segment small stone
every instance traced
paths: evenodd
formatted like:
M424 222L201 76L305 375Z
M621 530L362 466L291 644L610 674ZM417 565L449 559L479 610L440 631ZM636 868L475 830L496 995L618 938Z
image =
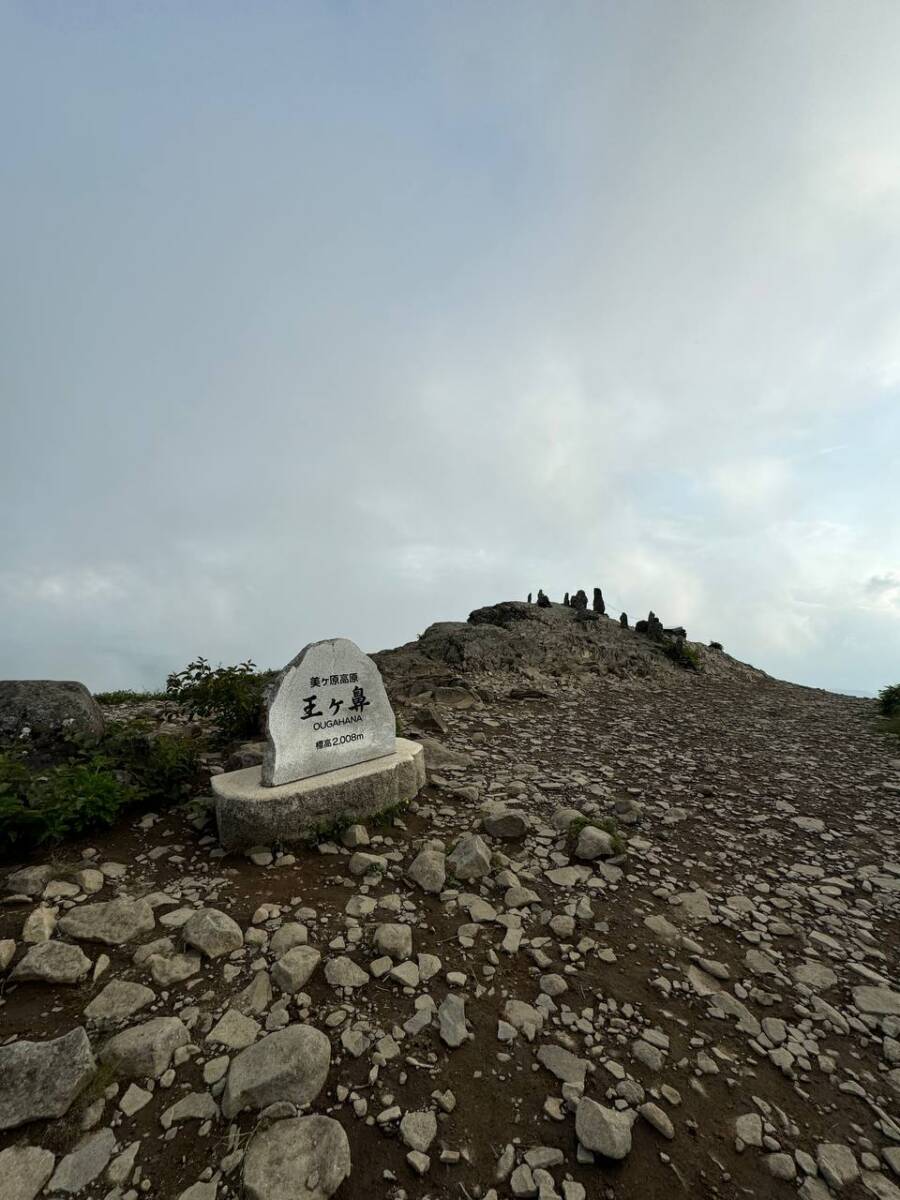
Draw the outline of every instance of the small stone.
M397 923L383 923L376 928L373 941L377 949L383 954L387 954L396 962L401 962L411 958L413 951L412 929L408 925Z
M399 1128L401 1139L409 1149L424 1153L428 1151L437 1133L437 1119L432 1111L415 1111L406 1113L401 1120Z
M445 855L439 851L427 849L423 849L417 856L407 871L408 878L427 893L436 894L443 890L446 878L446 862Z
M439 1031L441 1039L452 1048L456 1048L468 1039L465 1012L465 1003L463 998L453 993L447 993L438 1010Z
M159 1078L169 1066L176 1049L187 1044L189 1040L188 1030L182 1021L175 1017L159 1017L127 1029L111 1038L102 1049L99 1056L102 1063L111 1068L116 1075L123 1078L139 1079L148 1077Z
M256 1039L261 1027L258 1022L231 1007L222 1017L205 1038L208 1043L221 1045L234 1050L241 1050L252 1044Z
M576 1110L576 1134L581 1145L610 1159L619 1160L625 1158L631 1150L632 1140L631 1131L636 1115L633 1111L620 1112L600 1104L586 1097L581 1097Z
M324 971L327 982L334 988L357 988L365 985L370 979L369 974L346 956L340 956L327 962Z
M321 959L321 953L313 947L300 945L288 951L273 967L271 973L272 980L282 991L292 994L300 992L314 972Z
M235 921L225 913L212 908L203 908L187 921L182 930L182 935L186 943L199 951L208 958L215 958L241 948L244 942L243 933Z
M446 861L448 869L455 878L465 881L484 876L490 871L491 861L491 853L486 843L478 834L470 833L461 837Z
M855 1182L859 1177L859 1167L852 1150L847 1145L835 1143L823 1143L816 1146L816 1160L821 1174L832 1189L838 1190Z
M664 1137L670 1140L674 1138L675 1130L671 1120L661 1107L652 1102L640 1104L637 1111L646 1121Z
M155 999L155 993L149 988L138 983L122 980L112 980L103 989L85 1008L85 1016L92 1021L122 1020L130 1017Z

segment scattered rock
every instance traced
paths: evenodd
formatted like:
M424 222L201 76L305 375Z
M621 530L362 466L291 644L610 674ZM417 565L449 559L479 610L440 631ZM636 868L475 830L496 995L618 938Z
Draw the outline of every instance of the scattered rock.
M77 1027L66 1035L48 1041L36 1042L22 1040L0 1047L0 1079L4 1080L0 1092L0 1130L14 1128L35 1120L63 1116L81 1091L96 1073L96 1065L84 1027Z
M222 1113L230 1120L246 1107L259 1110L273 1103L287 1100L299 1105L309 1104L318 1095L325 1083L331 1060L331 1047L328 1038L320 1031L309 1025L298 1024L270 1034L236 1055L231 1064L222 1101Z
M247 1150L243 1170L243 1181L248 1200L328 1200L351 1173L351 1160L349 1142L340 1123L326 1116L314 1115L277 1121L254 1136Z

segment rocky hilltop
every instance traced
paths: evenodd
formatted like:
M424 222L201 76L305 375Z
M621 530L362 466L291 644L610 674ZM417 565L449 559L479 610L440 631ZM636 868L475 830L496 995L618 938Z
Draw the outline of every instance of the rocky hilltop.
M701 1197L900 1198L900 988L898 984L900 749L873 726L871 702L790 685L677 634L654 637L570 606L508 603L476 610L467 622L434 624L414 643L376 655L405 735L424 741L430 782L410 807L368 827L337 828L310 848L257 847L248 857L222 854L205 797L18 865L6 875L0 919L0 967L6 971L0 1010L0 1200L79 1195L114 1200L311 1200L365 1198L470 1200ZM257 746L207 755L209 772L253 760ZM154 702L143 708L170 725L182 718Z

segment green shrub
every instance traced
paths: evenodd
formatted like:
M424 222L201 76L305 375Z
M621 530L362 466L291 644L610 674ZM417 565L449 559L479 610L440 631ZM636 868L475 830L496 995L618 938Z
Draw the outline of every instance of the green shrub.
M887 686L880 691L878 695L879 707L881 714L887 717L892 717L896 715L900 715L900 684L896 684L891 686Z
M700 671L700 662L696 652L685 643L682 639L678 638L664 646L663 653L675 664L685 669L696 671Z
M167 698L166 692L156 691L137 691L129 689L120 689L106 692L95 693L94 698L99 704L108 706L119 705L155 700L163 700Z
M100 746L101 751L111 759L119 769L126 773L144 801L158 807L175 803L200 786L202 771L197 738L166 734L152 736L145 722L114 723L109 726Z
M264 690L272 673L259 673L254 663L249 660L236 666L212 668L207 660L200 657L181 671L170 674L167 680L166 691L168 698L185 707L192 716L211 717L217 724L224 740L238 740L252 737L262 732Z
M0 754L0 854L14 848L28 847L62 839L98 827L111 825L122 809L136 798L136 791L114 772L111 761L98 754L89 761L66 764L39 771L30 770L22 757L13 752Z
M200 784L202 772L196 739L172 736L150 737L142 723L112 724L97 748L73 738L69 743L70 761L49 766L28 761L24 752L16 749L0 754L0 855L55 841L112 825L126 807L140 803L160 807L179 802Z

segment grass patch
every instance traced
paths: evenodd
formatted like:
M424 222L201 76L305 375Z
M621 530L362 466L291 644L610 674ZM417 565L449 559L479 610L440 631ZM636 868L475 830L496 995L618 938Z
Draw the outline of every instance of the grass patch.
M611 818L596 818L578 817L571 822L566 832L566 842L569 853L573 852L581 832L589 826L605 832L610 836L615 857L625 854L627 846L619 831L615 820Z

